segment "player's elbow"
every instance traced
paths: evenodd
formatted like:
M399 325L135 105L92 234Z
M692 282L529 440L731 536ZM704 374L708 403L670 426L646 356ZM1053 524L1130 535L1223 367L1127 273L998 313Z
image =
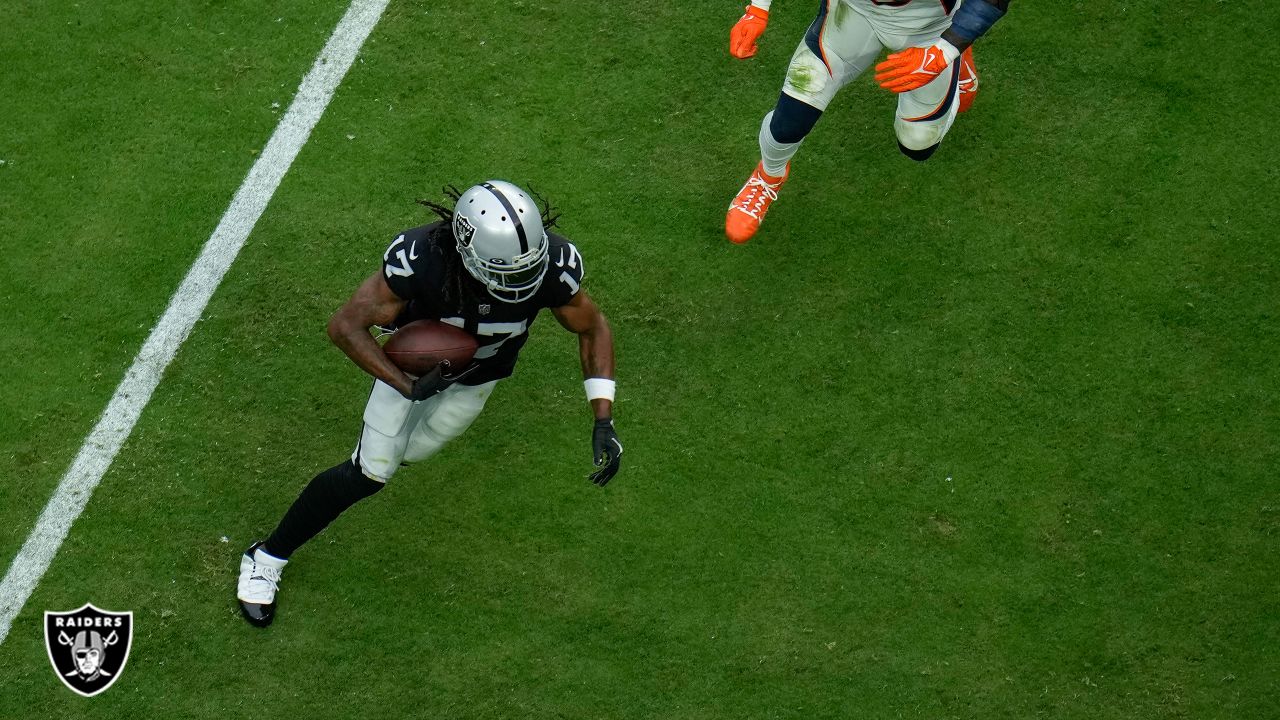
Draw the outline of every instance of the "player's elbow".
M326 328L328 336L333 343L341 348L344 344L344 339L351 333L351 323L347 313L344 312L345 308L340 308L329 320Z

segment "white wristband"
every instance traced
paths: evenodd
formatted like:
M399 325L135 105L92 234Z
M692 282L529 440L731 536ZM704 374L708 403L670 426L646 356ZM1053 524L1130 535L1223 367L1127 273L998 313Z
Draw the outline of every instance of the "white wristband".
M767 12L769 11L771 0L751 0L750 4L763 10Z
M616 391L616 383L613 379L605 378L594 377L585 379L584 384L587 397L589 401L597 399L606 399L612 402L614 400Z

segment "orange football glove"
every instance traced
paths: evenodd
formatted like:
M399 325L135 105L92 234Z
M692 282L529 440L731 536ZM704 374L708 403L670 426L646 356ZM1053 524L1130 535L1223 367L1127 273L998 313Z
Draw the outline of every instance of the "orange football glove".
M929 83L942 73L961 54L950 42L940 39L935 45L926 48L910 47L890 55L882 62L877 65L875 79L884 89L899 93L917 89Z
M741 59L749 58L755 55L757 51L756 41L765 31L768 19L768 11L750 4L745 10L744 14L734 26L731 31L730 40L730 53L735 57Z

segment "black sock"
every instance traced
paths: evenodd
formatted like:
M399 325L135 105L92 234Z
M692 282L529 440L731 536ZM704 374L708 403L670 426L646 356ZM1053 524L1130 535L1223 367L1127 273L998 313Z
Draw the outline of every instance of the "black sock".
M355 463L349 460L342 464L322 472L313 478L292 505L263 546L264 551L277 558L288 559L293 552L317 534L354 503L381 490L385 484L366 477Z

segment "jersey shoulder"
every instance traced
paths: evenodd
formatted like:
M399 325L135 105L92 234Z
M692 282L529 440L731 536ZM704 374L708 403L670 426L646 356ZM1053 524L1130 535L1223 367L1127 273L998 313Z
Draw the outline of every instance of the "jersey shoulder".
M575 244L566 238L554 233L548 233L548 264L542 288L546 296L546 307L559 307L569 303L579 293L585 273L585 268L581 254Z
M406 300L422 299L436 294L442 285L446 268L445 253L453 251L453 247L444 247L440 239L445 233L436 232L444 225L443 221L404 230L394 238L383 254L382 263L383 276L391 290L398 296Z

